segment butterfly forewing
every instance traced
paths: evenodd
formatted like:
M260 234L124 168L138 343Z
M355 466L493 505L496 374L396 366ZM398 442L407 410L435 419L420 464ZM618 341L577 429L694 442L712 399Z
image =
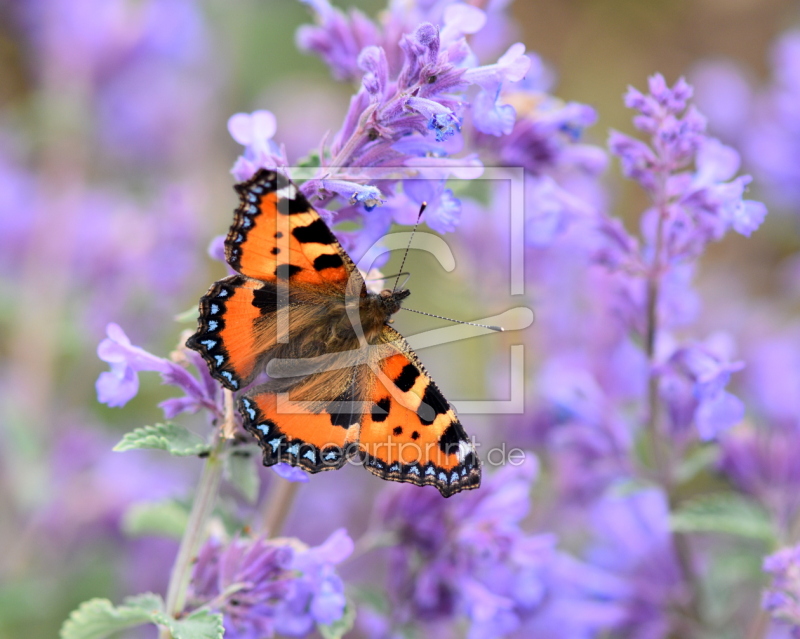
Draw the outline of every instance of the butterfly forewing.
M242 201L235 213L234 222L225 240L226 259L232 268L249 277L267 281L282 279L298 284L317 285L328 283L344 285L355 268L353 264L324 222L295 185L274 171L260 170L251 180L236 186Z

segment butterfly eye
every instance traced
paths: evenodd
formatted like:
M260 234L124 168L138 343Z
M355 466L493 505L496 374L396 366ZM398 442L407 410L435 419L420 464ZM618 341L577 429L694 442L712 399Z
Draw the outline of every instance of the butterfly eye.
M392 291L388 289L383 289L385 290L381 291L380 296L383 298L388 298L392 296Z

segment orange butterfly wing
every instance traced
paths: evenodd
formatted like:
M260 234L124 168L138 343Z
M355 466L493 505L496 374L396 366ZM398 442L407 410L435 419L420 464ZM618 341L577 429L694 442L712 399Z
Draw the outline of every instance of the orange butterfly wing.
M187 346L199 352L208 363L211 374L229 390L241 390L261 370L259 356L276 343L276 330L269 316L280 307L292 287L329 287L344 291L349 279L357 291L365 290L363 280L352 262L327 226L300 191L286 177L262 168L251 179L235 186L240 195L240 203L225 241L226 261L241 274L216 282L201 300L197 332L187 341Z
M384 333L396 352L380 361L380 372L375 378L372 388L373 410L364 413L360 427L359 450L366 467L374 474L385 479L422 485L433 485L446 497L461 491L479 487L481 478L480 465L473 443L469 440L454 411L425 370L416 355L399 333L387 326Z
M249 180L236 186L241 198L241 204L235 212L234 222L225 240L226 259L232 268L246 276L265 281L287 280L293 283L316 285L327 283L344 285L356 268L327 226L300 191L286 177L275 172L262 169Z
M358 416L351 415L346 408L339 411L314 413L293 405L289 409L279 407L279 395L268 392L261 392L257 389L239 400L239 406L245 428L255 436L263 450L263 462L266 467L282 462L301 467L311 473L340 468L357 450L355 443L356 428L350 428L357 424ZM346 405L347 400L339 399Z

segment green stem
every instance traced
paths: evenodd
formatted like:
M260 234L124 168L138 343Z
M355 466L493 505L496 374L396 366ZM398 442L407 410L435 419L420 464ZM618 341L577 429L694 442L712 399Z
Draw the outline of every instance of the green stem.
M206 459L186 526L171 573L167 591L165 610L168 615L177 617L184 609L192 567L206 532L206 525L213 511L217 496L222 475L223 467L221 456L226 441L222 434L225 430L225 425L233 419L232 403L232 392L225 390L226 419L221 429L215 436L215 444ZM172 639L168 629L162 628L159 635L160 639Z
M655 232L653 260L648 275L647 290L645 348L650 371L648 383L647 412L646 430L652 452L655 477L668 496L670 511L674 507L673 496L675 481L671 450L661 431L659 420L660 409L659 405L658 378L654 371L656 363L656 342L658 331L658 302L660 291L660 281L663 270L661 257L663 230L663 223L668 214L668 206L666 200L659 198L655 203L658 211L658 218ZM699 627L703 627L700 600L700 588L692 565L691 550L686 536L680 533L672 533L672 539L678 563L689 591L689 600L685 609L687 614ZM666 177L660 189L661 194L666 193Z

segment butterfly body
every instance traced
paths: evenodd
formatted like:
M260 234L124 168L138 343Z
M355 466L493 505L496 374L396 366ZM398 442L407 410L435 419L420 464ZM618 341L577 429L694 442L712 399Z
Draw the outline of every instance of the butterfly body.
M242 201L226 240L226 260L238 273L215 283L201 300L198 330L186 343L204 357L213 376L233 392L243 390L266 370L269 379L245 392L239 404L245 427L256 437L264 451L264 465L284 462L300 466L312 473L342 467L352 456L358 456L372 473L387 479L437 487L446 496L480 485L480 463L472 445L453 411L404 339L388 323L410 291L369 292L357 269L320 217L291 182L271 171L262 170L249 181L237 186Z

